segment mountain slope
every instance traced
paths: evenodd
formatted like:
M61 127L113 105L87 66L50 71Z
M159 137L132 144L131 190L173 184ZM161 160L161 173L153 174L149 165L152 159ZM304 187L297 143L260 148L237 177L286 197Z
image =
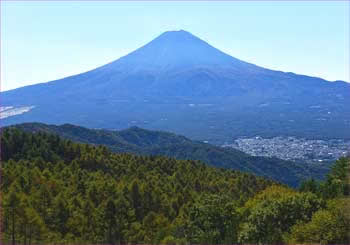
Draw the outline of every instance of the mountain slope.
M29 86L1 93L2 105L18 108L33 106L28 112L19 115L3 118L4 125L34 121L57 124L70 123L95 128L123 129L131 126L175 132L194 139L207 140L213 143L222 143L235 137L244 135L251 136L258 134L265 136L289 135L307 137L350 138L350 95L350 84L341 81L331 82L318 78L271 70L241 61L222 52L186 31L173 31L164 33L144 46L115 61L85 73L46 83Z
M120 131L97 130L85 128L73 125L67 124L59 126L36 123L24 123L26 124L15 125L16 128L29 132L38 132L42 131L55 134L79 142L100 145L105 145L115 152L123 152L134 153L144 155L160 155L182 159L199 160L211 165L248 172L273 179L282 183L288 184L292 186L297 186L301 180L312 177L316 179L322 179L329 168L322 166L310 166L305 164L282 160L276 158L256 157L250 156L240 151L233 149L220 147L200 142L190 140L185 137L166 132L156 131L151 131L135 127Z

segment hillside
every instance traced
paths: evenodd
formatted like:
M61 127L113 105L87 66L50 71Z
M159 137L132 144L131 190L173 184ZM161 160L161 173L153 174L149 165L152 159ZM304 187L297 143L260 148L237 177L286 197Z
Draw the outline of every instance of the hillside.
M222 144L238 136L252 136L259 135L264 137L281 136L296 136L310 138L320 137L327 138L350 138L349 124L350 120L349 96L350 84L342 81L331 82L320 78L301 75L290 72L274 71L248 63L224 53L197 37L186 31L170 31L162 34L142 47L119 59L90 71L58 80L25 87L1 93L2 106L7 108L2 119L3 126L26 122L40 122L52 124L70 123L91 128L123 129L135 126L150 129L170 131L196 140L207 141L216 144Z
M2 181L1 186L2 208L2 244L63 244L189 244L278 243L321 243L345 244L349 241L347 235L350 219L345 211L348 203L349 186L343 181L348 179L349 159L342 159L336 162L326 182L318 184L311 181L303 185L303 192L296 191L260 177L236 171L214 168L193 160L179 160L163 157L151 157L112 153L104 146L94 146L76 143L45 132L29 133L13 128L3 129L1 137Z
M316 179L323 179L328 170L328 166L316 165L310 165L288 161L281 160L276 158L256 157L250 156L240 151L229 148L224 148L201 142L193 141L185 137L166 132L158 131L152 131L134 127L125 130L115 131L88 129L83 127L67 124L59 126L36 123L26 123L24 124L15 125L16 128L30 132L36 132L43 131L49 133L57 134L62 137L84 143L99 145L105 145L114 152L123 152L134 153L144 155L159 155L173 157L180 159L199 160L213 166L221 167L253 173L257 175L267 177L292 186L297 186L301 180L312 177Z
M239 205L259 191L271 185L272 181L239 172L214 168L195 161L184 161L163 157L140 157L128 154L113 154L106 148L74 143L54 135L41 132L34 134L11 128L4 130L1 137L1 153L3 178L1 187L5 210L4 235L10 241L13 233L18 242L31 239L32 243L37 242L70 241L74 240L104 243L116 238L120 241L127 241L137 243L150 241L149 239L163 239L165 234L169 234L170 224L183 223L183 214L188 215L188 210L196 199L217 195ZM28 225L28 234L20 229L24 225ZM12 220L11 214L16 215Z

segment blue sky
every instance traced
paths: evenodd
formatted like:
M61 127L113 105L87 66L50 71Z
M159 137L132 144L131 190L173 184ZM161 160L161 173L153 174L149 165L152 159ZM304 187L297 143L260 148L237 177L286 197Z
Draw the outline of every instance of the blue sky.
M330 80L349 80L349 1L295 1L245 2L241 1L209 2L156 2L97 2L89 1L71 2L65 1L57 2L41 1L35 2L19 1L15 2L1 1L1 91L7 90L31 84L50 81L86 71L114 60L140 47L165 31L184 29L199 37L219 49L235 57L267 68L321 77Z

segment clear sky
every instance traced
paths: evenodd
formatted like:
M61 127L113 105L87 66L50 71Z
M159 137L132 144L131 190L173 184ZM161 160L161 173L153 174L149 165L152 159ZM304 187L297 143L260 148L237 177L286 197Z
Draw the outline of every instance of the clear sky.
M75 2L63 1L59 2L41 1L34 2L20 1L15 2L1 1L1 87L2 91L36 83L45 82L90 70L125 55L148 42L165 31L184 29L199 37L219 49L235 57L267 68L321 77L330 80L349 80L349 1L298 1L242 2L238 1L188 2L181 1L173 2L121 2L113 1L101 2L85 1Z

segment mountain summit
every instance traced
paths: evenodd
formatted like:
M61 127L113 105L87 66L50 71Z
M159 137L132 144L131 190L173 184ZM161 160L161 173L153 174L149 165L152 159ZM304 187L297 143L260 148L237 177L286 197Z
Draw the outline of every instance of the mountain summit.
M142 47L115 61L85 73L46 83L29 86L1 93L3 109L2 120L5 125L15 123L34 121L57 124L72 123L95 128L114 128L118 129L134 126L152 129L159 129L171 131L197 139L202 139L221 143L237 136L258 134L264 136L291 135L306 137L324 136L329 137L350 138L350 95L350 84L341 81L331 82L318 78L266 69L240 60L224 53L185 30L165 32Z
M144 46L113 63L114 64L137 64L140 66L147 66L154 69L183 67L197 65L231 65L243 63L213 47L204 41L186 31L181 30L179 31L169 31L162 34Z

